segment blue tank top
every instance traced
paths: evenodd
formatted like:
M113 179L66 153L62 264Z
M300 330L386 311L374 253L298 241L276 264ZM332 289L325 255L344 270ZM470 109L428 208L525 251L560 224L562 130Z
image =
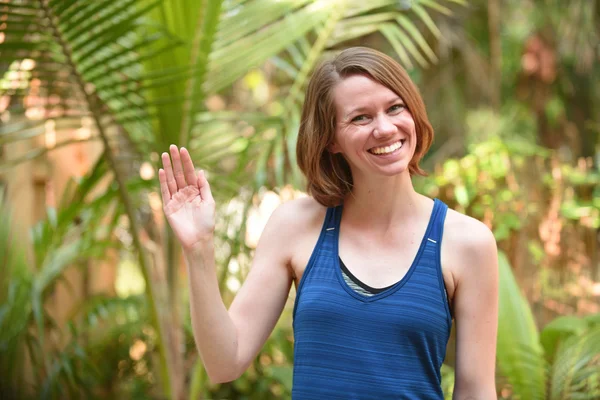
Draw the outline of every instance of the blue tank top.
M353 291L343 279L339 264L338 243L342 206L328 209L320 235L299 285L293 313L294 343L294 363L292 399L299 400L348 399L443 399L440 368L444 359L452 323L447 301L440 262L440 248L447 205L435 198L432 215L416 256L404 277L398 282L381 293L368 297Z

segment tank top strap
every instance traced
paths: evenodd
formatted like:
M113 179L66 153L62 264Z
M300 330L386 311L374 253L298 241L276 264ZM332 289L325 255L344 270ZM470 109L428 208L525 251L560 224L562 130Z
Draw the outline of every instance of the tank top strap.
M325 234L327 236L337 236L337 232L339 229L341 218L341 204L340 206L330 207L327 208L325 217L324 222L322 228L321 235Z
M338 234L341 218L341 205L336 207L328 207L322 225L319 237L296 289L296 298L293 311L293 317L295 322L296 310L298 305L306 282L312 279L311 276L322 274L323 270L330 270L331 263L326 261L328 259L333 259L337 243Z
M428 236L428 240L434 243L441 244L445 219L448 207L447 205L440 200L436 198L434 200L434 208L432 225Z
M330 225L328 228L333 228L337 231L339 231L341 220L343 206L342 204L332 208L332 213Z

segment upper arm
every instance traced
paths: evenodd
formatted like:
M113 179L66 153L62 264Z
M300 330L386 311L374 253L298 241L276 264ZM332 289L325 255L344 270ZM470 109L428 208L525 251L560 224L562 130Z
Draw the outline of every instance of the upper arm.
M452 261L456 272L456 288L453 302L457 332L456 347L456 371L455 398L461 399L473 396L478 399L496 399L495 384L495 363L498 311L498 267L496 242L492 232L482 223L471 218L462 216L461 228L454 231L452 240L456 251Z
M290 245L294 229L289 226L293 223L293 208L297 205L286 203L277 208L270 218L262 234L257 246L250 271L229 309L229 314L237 328L238 343L237 360L240 374L247 368L265 342L272 331L282 311L288 297L293 275L290 268L289 262L291 255Z

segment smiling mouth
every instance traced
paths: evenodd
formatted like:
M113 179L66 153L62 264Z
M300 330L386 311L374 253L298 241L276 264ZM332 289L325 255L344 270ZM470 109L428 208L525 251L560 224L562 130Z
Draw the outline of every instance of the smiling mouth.
M395 143L387 146L378 147L374 147L368 150L371 154L378 155L384 155L392 153L402 147L405 141L405 139L401 139Z

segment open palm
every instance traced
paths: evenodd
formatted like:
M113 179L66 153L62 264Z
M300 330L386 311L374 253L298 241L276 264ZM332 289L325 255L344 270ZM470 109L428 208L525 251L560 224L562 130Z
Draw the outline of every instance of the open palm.
M203 171L196 173L189 152L184 148L179 149L174 145L170 145L170 158L167 152L162 154L163 169L159 169L159 176L164 212L171 227L185 250L191 250L201 241L212 236L215 224L215 203L207 180Z

